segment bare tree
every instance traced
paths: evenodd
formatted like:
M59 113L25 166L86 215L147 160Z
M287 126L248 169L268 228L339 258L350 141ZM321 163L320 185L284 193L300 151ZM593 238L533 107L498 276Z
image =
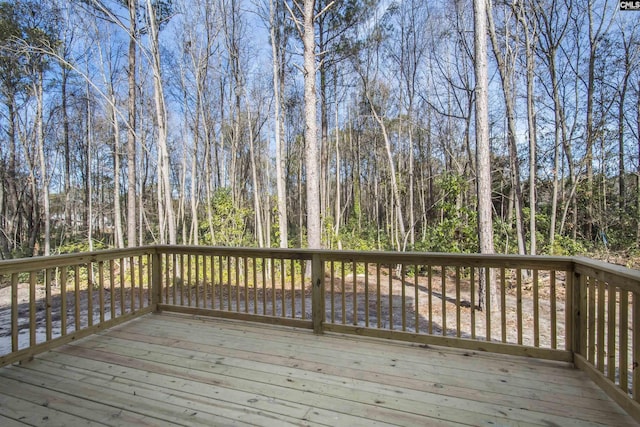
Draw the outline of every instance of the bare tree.
M314 20L332 6L333 2L317 15L315 9L315 0L305 0L301 2L296 0L292 3L295 11L286 3L285 3L302 39L304 48L303 59L305 118L305 158L306 180L306 216L307 240L309 248L318 248L322 247L321 236L320 176L320 171L318 141L316 76L315 29Z
M129 32L128 55L128 100L127 104L128 116L127 139L127 247L136 247L136 144L136 95L136 74L137 52L137 16L138 0L127 0L127 4L129 13Z
M495 26L493 15L493 9L491 0L488 0L488 15L489 33L494 54L497 63L502 85L505 105L507 124L507 142L509 149L511 184L513 189L515 213L516 234L519 254L525 254L525 248L524 238L522 193L520 177L520 170L517 147L516 134L516 129L515 88L512 84L513 79L514 67L512 62L515 55L511 52L509 28L511 16L506 16L504 22L504 53L500 48ZM508 13L505 7L505 14L509 14Z
M279 238L279 244L282 249L288 247L288 220L285 156L285 139L283 97L285 78L285 49L287 41L284 29L284 9L281 2L274 0L269 0L269 23L272 60L274 102L274 123L276 175L278 222Z
M165 231L168 231L168 244L176 244L176 226L172 195L172 187L169 172L169 157L167 145L168 125L161 69L161 62L159 44L159 31L155 8L150 0L146 0L148 18L151 66L153 74L154 98L158 131L157 140L158 154L157 158L158 168L158 210L160 226L160 239L164 244Z
M489 136L488 94L488 66L487 43L487 5L486 0L473 0L474 12L474 28L475 42L474 46L476 86L475 91L476 100L475 104L476 150L478 226L479 249L482 254L494 254L492 208L491 165L491 154ZM490 293L492 309L498 308L498 300L495 286L484 281L486 274L480 274L481 281L478 292L481 307L485 305L486 290Z

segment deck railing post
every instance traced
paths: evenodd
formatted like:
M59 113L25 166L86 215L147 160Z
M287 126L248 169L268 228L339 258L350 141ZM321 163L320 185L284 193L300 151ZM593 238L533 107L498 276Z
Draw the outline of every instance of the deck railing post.
M312 255L311 266L312 292L312 320L314 333L319 334L323 333L323 327L325 315L324 302L324 264L320 257L320 254L316 253Z
M587 317L587 302L586 279L582 274L575 271L567 276L571 280L567 285L567 289L570 289L571 296L566 301L570 301L571 307L567 307L567 314L570 315L570 322L566 325L568 349L572 352L586 357Z
M162 286L162 257L159 251L155 250L150 253L150 258L152 271L151 290L150 288L151 296L151 305L153 311L158 311L158 306L161 302Z

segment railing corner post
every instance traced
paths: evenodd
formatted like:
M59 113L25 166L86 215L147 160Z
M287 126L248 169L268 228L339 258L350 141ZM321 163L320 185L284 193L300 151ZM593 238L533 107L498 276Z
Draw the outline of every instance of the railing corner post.
M162 258L160 252L156 249L151 252L152 277L151 290L151 305L153 311L159 311L157 306L161 303L162 287Z
M322 334L325 315L324 304L324 265L319 253L315 253L312 255L311 268L312 292L312 320L314 333L318 334Z

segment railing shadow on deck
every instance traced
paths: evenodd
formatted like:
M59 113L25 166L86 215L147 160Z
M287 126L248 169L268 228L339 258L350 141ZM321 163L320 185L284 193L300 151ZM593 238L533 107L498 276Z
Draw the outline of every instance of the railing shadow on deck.
M309 328L317 333L336 332L485 351L572 362L586 373L635 418L640 421L640 369L635 369L640 359L640 272L580 257L564 257L332 251L171 246L154 246L138 248L0 262L0 330L0 366L30 359L38 353L148 313L161 310ZM489 282L498 295L482 311L478 310L480 288Z

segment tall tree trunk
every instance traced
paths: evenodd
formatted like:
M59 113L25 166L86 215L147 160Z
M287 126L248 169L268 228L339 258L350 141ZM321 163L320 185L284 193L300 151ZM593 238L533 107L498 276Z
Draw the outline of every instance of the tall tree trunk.
M477 180L478 226L479 249L482 254L494 254L492 210L491 167L491 157L489 135L488 96L487 15L487 3L483 0L473 0L474 12L474 47L476 86L475 90L476 94L476 158ZM486 274L480 274L479 301L481 308L485 306L486 291L490 294L492 310L498 309L498 301L495 280L491 280L488 284L484 279Z
M639 89L637 95L636 110L637 118L636 116L637 131L636 129L638 152L638 161L636 173L637 174L636 191L636 222L637 220L636 229L636 244L640 246L640 80L638 84Z
M537 151L536 113L534 97L535 65L535 56L534 58L537 34L537 27L531 28L531 22L524 7L524 2L521 6L517 9L518 17L523 26L523 30L525 37L526 72L527 92L527 117L529 148L529 202L530 214L529 223L530 245L530 254L535 255L537 251L536 220L537 209L536 202Z
M388 163L392 196L392 200L393 208L391 209L395 214L397 222L397 229L398 235L395 236L396 250L400 251L405 249L404 244L406 241L406 232L399 187L397 181L395 164L394 162L390 139L384 119L376 109L370 91L365 88L367 98L371 107L371 111L375 120L380 127L385 145L385 151Z
M119 150L120 128L116 110L116 101L115 96L113 93L113 88L110 88L111 105L110 105L113 130L113 168L114 187L113 191L114 205L114 211L113 216L114 220L115 246L118 248L124 248L124 238L122 224L122 214L120 198L120 155Z
M562 106L560 102L560 98L555 65L556 52L555 48L547 53L549 72L550 72L554 106L554 140L553 159L554 163L553 172L553 178L552 203L550 217L549 245L553 252L555 239L558 204L559 188L560 184L559 175L561 163L561 155L560 150L562 133L561 129L563 125L561 110Z
M338 123L338 101L336 96L335 121L335 176L336 186L334 206L334 234L337 240L337 245L339 250L342 250L342 242L340 238L341 214L341 168L340 145L340 137Z
M304 0L303 7L303 34L304 56L304 91L305 113L305 150L307 230L308 247L314 249L321 248L320 175L320 168L318 154L318 147L316 76L315 37L315 28L314 24L315 12L315 0Z
M499 47L492 12L491 0L488 0L489 10L488 17L489 33L494 54L496 59L501 80L505 104L505 110L507 121L507 140L509 151L511 179L511 183L514 189L514 198L516 233L519 254L526 253L524 239L522 192L520 180L520 170L517 150L516 133L514 95L515 88L511 87L511 81L514 68L507 63L508 60L506 52L504 56ZM505 45L509 45L508 34L505 37Z
M67 100L68 67L61 65L61 105L63 125L63 135L62 135L64 151L64 192L65 196L64 213L64 219L65 229L64 234L68 235L71 231L72 220L71 215L71 161L69 127L69 120Z
M36 139L38 149L38 153L40 165L40 173L42 192L44 223L44 256L49 256L51 253L51 226L50 203L49 188L48 169L45 155L44 144L44 119L43 115L44 105L44 71L40 67L37 72L37 76L35 84L35 91L37 100L36 111L36 119L35 123Z
M87 81L86 90L86 121L85 138L86 142L85 165L85 208L84 217L89 251L93 251L93 187L91 182L91 178L93 173L92 166L92 138L93 140L92 127L91 92L89 83Z
M129 20L128 72L128 102L127 106L128 110L127 151L127 246L132 247L136 246L136 138L136 65L137 19L136 12L137 12L138 0L128 0Z
M625 73L620 92L618 115L618 167L619 165L618 178L619 200L618 204L621 213L624 211L626 202L625 167L625 155L624 132L624 124L625 120L624 107L628 83L629 74Z
M286 182L285 151L284 130L283 94L285 73L284 63L283 46L286 41L281 39L282 32L279 26L283 24L276 18L280 15L276 0L270 0L269 4L270 12L270 36L272 55L273 84L274 92L274 120L276 175L279 244L281 248L288 248L288 220Z
M261 203L260 199L261 195L258 180L256 161L253 126L250 110L248 108L247 117L247 123L249 131L249 137L250 159L253 191L254 211L256 228L255 232L258 242L259 247L263 248L265 244L263 231L262 214Z
M146 0L147 10L149 18L150 44L154 89L154 97L158 130L158 141L157 139L159 181L158 184L159 191L158 196L158 211L160 217L165 219L167 227L169 244L174 245L177 243L176 227L172 196L172 190L169 173L170 165L167 144L168 125L161 71L160 55L158 39L158 29L155 10L151 0ZM162 233L160 237L162 243L164 243L165 236Z

